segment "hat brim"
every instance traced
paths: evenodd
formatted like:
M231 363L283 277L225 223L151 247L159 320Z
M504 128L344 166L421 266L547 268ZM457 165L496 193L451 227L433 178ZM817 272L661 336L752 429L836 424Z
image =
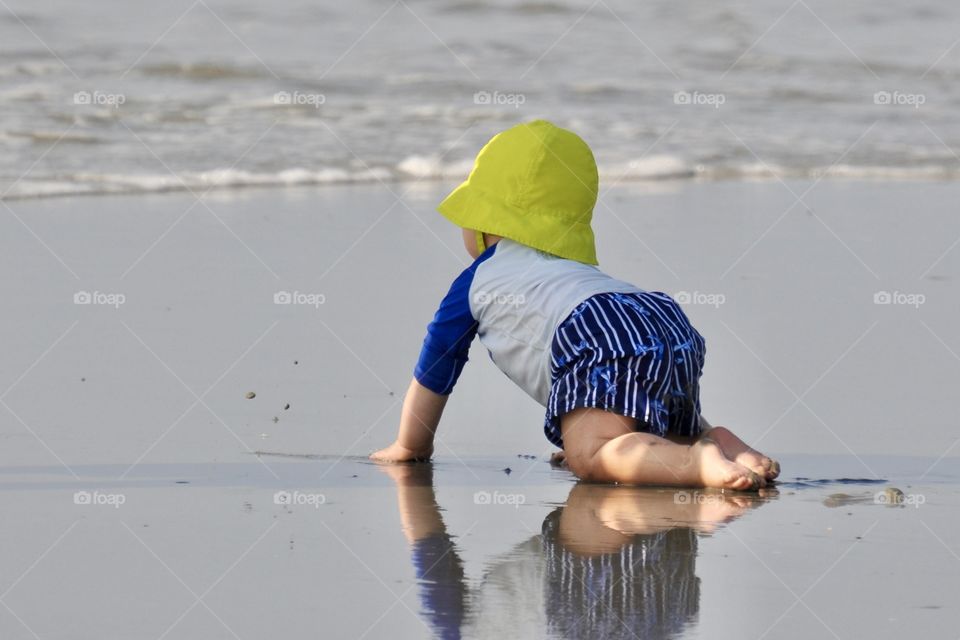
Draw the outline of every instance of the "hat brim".
M449 220L458 226L504 237L556 256L592 265L598 265L595 247L595 238L590 224L564 220L548 211L522 209L500 201L474 186L469 179L458 186L438 205L437 210Z

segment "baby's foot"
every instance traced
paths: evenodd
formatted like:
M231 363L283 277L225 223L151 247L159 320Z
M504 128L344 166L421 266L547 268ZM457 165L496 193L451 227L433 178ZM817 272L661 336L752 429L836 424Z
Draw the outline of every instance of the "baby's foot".
M745 466L726 458L717 443L708 436L702 436L695 444L691 445L691 451L698 466L701 481L704 487L722 488L738 490L756 490L767 485L764 477Z
M753 449L728 429L720 425L709 430L709 438L715 441L723 453L728 459L740 464L754 471L767 480L772 480L780 474L780 466L778 462Z

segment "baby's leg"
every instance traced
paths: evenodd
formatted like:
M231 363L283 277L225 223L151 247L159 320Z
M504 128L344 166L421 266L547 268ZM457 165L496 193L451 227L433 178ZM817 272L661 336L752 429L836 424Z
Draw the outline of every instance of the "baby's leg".
M585 481L686 486L704 486L745 490L764 486L764 479L749 469L725 458L717 445L708 438L704 438L692 445L676 444L655 435L634 431L634 420L614 413L592 408L580 408L566 414L560 419L566 462L576 475Z

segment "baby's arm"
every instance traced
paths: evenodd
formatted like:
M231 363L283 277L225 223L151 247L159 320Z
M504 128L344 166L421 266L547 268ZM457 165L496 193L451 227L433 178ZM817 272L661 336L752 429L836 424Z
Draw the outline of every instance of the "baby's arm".
M403 404L398 435L396 441L389 446L372 454L371 459L386 461L416 461L429 459L433 452L433 442L435 433L448 397L437 393L422 385L414 378L411 382Z
M470 345L477 332L478 325L471 312L469 301L469 293L475 269L479 261L476 261L455 280L429 326L414 373L414 377L404 400L397 439L392 445L370 455L374 460L393 461L427 460L432 455L434 435L447 400L468 358Z

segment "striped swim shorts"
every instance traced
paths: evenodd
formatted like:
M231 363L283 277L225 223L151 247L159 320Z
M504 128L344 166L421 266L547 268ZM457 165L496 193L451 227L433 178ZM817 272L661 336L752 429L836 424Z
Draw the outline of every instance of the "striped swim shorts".
M600 293L585 300L559 325L552 343L552 384L543 428L549 441L562 448L560 417L578 408L593 407L637 419L637 430L663 436L669 433L685 436L696 436L700 431L699 381L704 364L705 340L692 326L680 307L669 295L660 292Z

